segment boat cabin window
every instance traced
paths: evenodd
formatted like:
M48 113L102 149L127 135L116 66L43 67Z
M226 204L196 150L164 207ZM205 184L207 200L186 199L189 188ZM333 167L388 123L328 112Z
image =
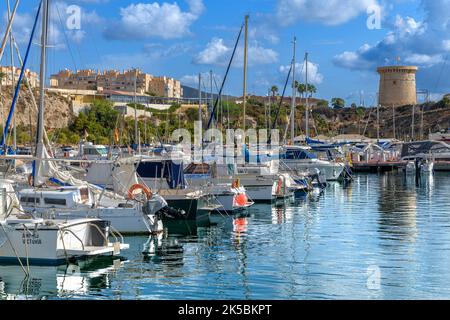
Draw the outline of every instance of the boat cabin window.
M29 197L23 196L25 197L21 197L20 201L23 203L28 204L40 204L40 198L33 197Z
M60 199L48 198L44 198L44 200L45 204L49 205L53 205L66 206L67 204L66 199Z

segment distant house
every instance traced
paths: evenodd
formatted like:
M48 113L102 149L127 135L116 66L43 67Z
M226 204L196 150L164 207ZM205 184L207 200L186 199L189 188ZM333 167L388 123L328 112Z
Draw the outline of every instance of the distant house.
M180 81L166 76L158 77L142 72L137 69L127 70L122 72L115 70L109 70L101 72L97 70L90 69L73 71L66 69L56 74L52 75L50 79L51 88L57 89L76 90L96 90L100 92L105 91L118 91L131 93L135 92L140 95L149 94L159 97L166 98L174 98L178 99L183 96L183 92Z

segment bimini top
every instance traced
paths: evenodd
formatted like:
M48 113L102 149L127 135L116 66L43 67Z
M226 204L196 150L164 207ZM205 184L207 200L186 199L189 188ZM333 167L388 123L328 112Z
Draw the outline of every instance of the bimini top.
M446 153L450 153L450 145L443 142L435 141L424 141L420 142L405 143L403 144L401 158L411 157L421 157L428 154Z

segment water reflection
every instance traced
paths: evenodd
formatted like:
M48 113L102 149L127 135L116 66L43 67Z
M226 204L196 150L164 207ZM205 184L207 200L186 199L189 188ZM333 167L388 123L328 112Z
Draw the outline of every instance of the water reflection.
M414 241L417 235L417 227L416 223L417 211L417 194L414 176L397 174L384 174L379 177L379 188L378 205L379 217L378 221L379 225L379 231L383 234L385 239L397 239L409 241Z
M33 273L33 280L22 285L23 275L18 267L12 271L0 268L0 295L4 298L44 297L48 298L157 299L406 299L450 298L450 288L446 285L450 280L448 268L450 264L450 203L447 198L450 193L450 174L438 174L417 179L401 174L390 173L381 175L357 175L350 186L332 182L322 193L309 195L285 206L257 204L241 216L220 218L218 224L209 228L200 228L195 224L180 224L157 237L127 237L124 242L130 243L130 249L124 253L128 261L119 272L107 271L105 275L94 275L95 271L59 270L40 275ZM381 274L381 283L379 290L370 290L367 285L367 271L370 266L379 267Z
M115 275L115 271L123 266L124 262L117 260L111 260L111 258L106 258L80 262L76 265L72 264L58 267L48 267L30 266L30 276L26 277L19 266L0 266L0 299L15 300L34 300L47 299L56 297L61 298L68 298L87 295L95 291L101 290L111 287L111 282Z
M177 237L172 236L168 237L161 234L157 236L151 236L148 240L144 245L143 256L144 262L150 263L170 265L170 268L179 268L183 266L183 261L184 251L183 246L180 242Z

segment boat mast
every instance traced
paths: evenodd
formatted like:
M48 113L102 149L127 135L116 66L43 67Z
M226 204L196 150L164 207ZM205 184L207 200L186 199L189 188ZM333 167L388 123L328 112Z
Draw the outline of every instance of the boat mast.
M34 188L38 186L38 182L36 178L39 176L38 171L40 167L41 158L43 157L45 148L44 143L44 126L45 96L45 91L46 65L48 29L49 17L49 4L50 0L43 0L42 5L43 5L42 20L41 50L40 73L40 96L38 118L38 124L36 142L36 158L39 160L36 160L33 181Z
M16 0L16 2L11 15L9 18L9 20L2 43L0 50L0 61L2 60L4 52L8 38L8 36L10 33L12 26L16 13L20 1Z
M214 104L213 93L213 72L214 71L210 70L210 105L212 110L213 102Z
M293 57L292 66L293 70L292 85L292 89L291 110L291 145L295 144L294 143L295 135L295 124L296 94L297 89L295 83L296 53L296 38L294 35L293 44Z
M244 67L243 88L243 130L245 133L246 127L246 113L247 93L247 68L248 40L248 27L249 15L245 15L245 24L244 45Z
M378 144L380 140L380 117L379 110L380 106L378 102L377 107L377 140Z
M392 108L393 106L393 137L395 141L396 138L396 126L395 111L395 107L393 104Z
M415 105L413 105L412 108L412 115L411 132L411 141L414 141L415 139L414 133L415 121Z
M13 40L12 29L9 30L10 48L10 53L11 75L11 82L12 96L14 96L15 91L15 87L14 83L15 83L14 61ZM14 108L13 119L13 149L15 153L17 149L17 139L16 118L16 111ZM11 19L11 15L10 0L7 0L8 19ZM16 161L13 161L14 167L16 166Z
M310 137L309 126L309 105L308 86L308 52L306 52L305 57L305 66L306 70L305 75L306 96L306 131L305 129L306 138L308 138Z
M201 88L202 76L200 72L199 75L198 80L199 78L198 87L198 97L199 99L198 118L200 130L199 134L202 136L203 135L203 131L202 108L202 95ZM203 139L200 139L200 144L202 140Z
M138 128L137 109L137 81L138 71L139 70L135 69L134 86L134 109L135 121L134 125L135 137L135 142L137 145L139 137L138 136Z

